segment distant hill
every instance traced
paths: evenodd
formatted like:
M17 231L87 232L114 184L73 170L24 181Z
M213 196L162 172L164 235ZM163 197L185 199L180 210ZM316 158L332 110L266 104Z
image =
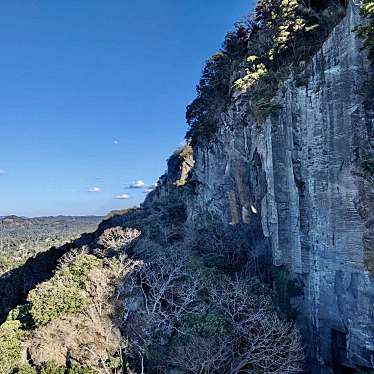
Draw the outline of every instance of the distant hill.
M26 218L13 215L9 215L11 216L6 216L2 218L0 224L7 227L17 227L28 226L32 225L32 219L28 219Z
M20 265L29 257L46 250L53 246L59 246L78 237L83 233L95 231L99 223L102 221L103 217L97 216L57 216L37 217L31 218L14 215L9 215L0 217L0 275L9 270Z
M9 215L0 217L0 231L1 227L10 228L35 227L49 225L59 225L84 224L98 224L104 217L98 216L61 216L63 215L55 216L38 217L30 218L21 216L13 215Z

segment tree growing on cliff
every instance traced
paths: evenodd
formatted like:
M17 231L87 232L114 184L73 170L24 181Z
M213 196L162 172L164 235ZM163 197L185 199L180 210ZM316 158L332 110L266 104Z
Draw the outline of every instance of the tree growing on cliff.
M186 137L192 144L208 142L213 139L214 135L223 123L222 118L230 105L237 101L238 97L246 97L246 104L242 111L252 116L258 123L262 123L271 114L276 112L281 107L273 101L280 84L293 72L300 72L308 61L318 50L328 35L344 14L344 7L341 0L319 1L289 0L259 0L254 13L248 16L246 22L238 24L235 30L228 34L221 50L208 60L197 89L197 97L187 108L186 116L187 122L190 127ZM370 29L362 29L363 34L372 35ZM364 0L370 4L372 0ZM369 5L364 9L371 9Z
M192 256L190 252L179 245L163 249L144 243L150 249L142 251L143 265L136 268L131 278L130 295L137 288L144 299L144 310L129 311L125 328L129 342L129 353L145 372L157 370L164 373L174 370L185 373L256 373L260 374L281 373L296 373L301 369L303 361L303 353L300 336L292 323L286 321L278 315L272 304L269 290L254 279L241 279L237 273L233 278L215 268L206 268L199 258Z
M374 0L363 0L361 7L361 14L366 18L367 22L365 25L362 25L356 29L359 35L363 40L364 47L367 51L369 59L373 68L374 68ZM366 84L365 89L364 87L366 99L365 105L369 106L373 106L374 94L374 72L371 77Z
M358 28L358 32L360 36L364 39L364 46L368 51L369 58L374 66L374 0L363 0L361 10L362 15L368 19L368 23Z
M247 47L248 37L253 24L251 21L244 23L239 23L235 25L235 30L227 34L221 50L210 58L203 69L202 76L197 87L197 98L187 107L186 114L186 120L190 128L185 137L193 146L198 139L205 140L209 140L217 130L220 118L219 114L224 108L226 102L230 94L232 82L232 75L245 55Z
M127 245L140 236L141 232L139 230L131 228L123 228L119 226L115 227L106 229L100 237L98 241L100 248L95 250L96 254L104 255L104 256L108 254L108 251L119 251L123 249Z

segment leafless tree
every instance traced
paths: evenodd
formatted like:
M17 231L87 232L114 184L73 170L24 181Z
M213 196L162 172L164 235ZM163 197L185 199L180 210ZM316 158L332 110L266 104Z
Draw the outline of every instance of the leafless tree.
M296 373L301 371L303 360L303 350L300 336L292 324L280 318L274 309L270 296L260 292L254 292L254 288L261 287L256 281L235 279L221 283L210 288L211 299L216 308L228 317L235 338L234 347L236 357L230 364L229 374L244 373L272 374Z
M191 266L188 254L175 247L171 247L162 251L150 253L148 259L144 261L143 266L139 267L134 274L134 283L141 291L144 297L145 308L149 320L152 320L158 327L162 326L170 328L175 320L179 318L181 314L191 312L196 308L195 302L197 298L197 294L202 287L198 274Z
M98 240L98 244L102 246L102 249L96 249L97 254L101 255L105 255L109 251L118 251L122 249L140 236L141 232L134 228L123 228L119 226L111 228L105 230Z
M176 346L173 350L170 356L170 363L181 370L186 373L204 374L219 373L220 371L230 359L231 353L232 338L229 336L204 337L193 335L191 335L185 344Z
M170 366L182 372L207 374L216 373L234 374L238 373L279 374L287 374L299 372L303 361L303 352L299 334L292 324L279 317L264 286L256 280L233 278L223 275L217 277L204 274L203 266L187 251L173 246L160 250L151 250L143 253L143 263L135 268L131 277L131 288L143 295L144 310L136 312L138 316L127 322L131 331L130 345L135 352L134 356L141 358L139 364L144 372L147 340L154 332L161 332L170 339L171 344L163 372L168 372ZM198 332L183 322L185 316L205 317L210 313L220 316L225 327L220 331L205 334Z

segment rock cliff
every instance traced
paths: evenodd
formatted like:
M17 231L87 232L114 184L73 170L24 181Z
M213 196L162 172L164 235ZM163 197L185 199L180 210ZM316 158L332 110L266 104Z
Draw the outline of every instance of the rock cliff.
M300 335L288 318L296 321L302 333L307 358L305 372L316 374L374 372L374 106L364 88L372 77L372 69L355 28L367 22L360 12L360 4L331 1L312 2L302 8L296 0L280 2L260 1L255 22L228 35L224 49L209 61L198 90L198 99L189 108L191 141L168 158L168 169L140 208L114 213L100 224L98 230L60 248L53 248L30 259L21 267L0 278L0 366L8 365L7 374L24 367L39 373L49 360L55 360L62 370L85 369L88 364L100 372L112 371L182 373L212 372L297 373L304 364ZM265 97L252 96L235 85L245 68L244 60L251 63L241 83L255 79ZM247 56L262 40L264 31L271 43L278 42L277 61L272 63L273 50ZM298 50L299 62L289 63L293 52L282 53L287 42ZM305 40L313 41L312 56L305 56ZM302 32L295 39L289 38L288 28L294 32L298 26ZM267 16L277 27L262 25ZM260 110L251 110L263 99ZM316 29L321 26L321 37L316 37ZM270 3L274 13L264 11ZM287 56L283 67L277 63ZM264 344L258 338L270 337ZM314 18L321 22L315 29Z
M321 48L301 73L293 74L281 85L273 101L281 105L281 109L269 117L264 124L259 124L246 113L244 99L239 95L233 96L227 109L220 114L219 130L212 141L197 143L194 148L195 163L191 171L190 182L194 188L194 197L187 201L188 220L192 226L197 217L209 213L220 218L222 225L241 225L248 233L247 249L270 260L276 269L285 269L291 277L303 285L303 291L287 295L289 305L296 310L297 320L304 334L310 358L310 368L313 373L346 372L374 367L374 285L372 267L374 247L374 193L372 181L362 171L361 162L364 155L373 154L374 138L374 114L363 103L362 87L370 75L370 67L354 28L362 22L358 6L350 2L345 16L332 32ZM169 167L169 173L161 178L157 190L150 195L145 205L177 188L177 181L193 164L180 158L180 166Z

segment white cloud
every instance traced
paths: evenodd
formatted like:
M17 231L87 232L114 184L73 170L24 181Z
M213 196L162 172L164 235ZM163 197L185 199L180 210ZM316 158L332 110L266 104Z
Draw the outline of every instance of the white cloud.
M146 188L142 191L145 193L148 193L154 190L154 188Z
M118 146L119 142L118 140L114 140L113 142L116 146L117 144Z
M122 195L118 195L113 198L117 199L124 200L126 199L129 199L129 195L125 194L120 194Z
M5 170L1 169L0 170L0 176L5 174L6 173Z
M101 188L97 187L92 187L88 189L88 192L94 193L99 192L101 192Z
M140 189L146 188L146 186L144 182L145 181L139 180L136 181L132 183L128 186L129 188Z

